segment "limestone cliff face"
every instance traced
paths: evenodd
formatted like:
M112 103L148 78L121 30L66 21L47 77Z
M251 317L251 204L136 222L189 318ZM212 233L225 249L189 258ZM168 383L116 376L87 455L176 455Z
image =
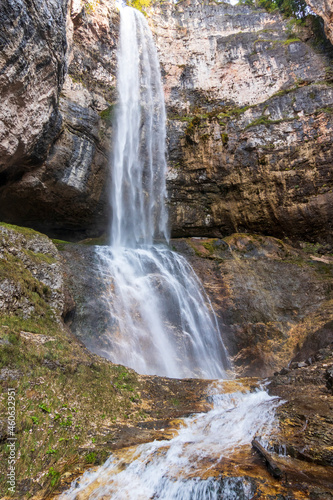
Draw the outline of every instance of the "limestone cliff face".
M63 83L66 66L64 58L67 46L66 37L66 12L67 0L55 0L47 2L40 0L25 2L21 0L3 0L0 6L0 103L0 171L2 183L7 179L18 175L45 155L45 150L59 130L61 121L58 111L58 95Z
M156 3L147 15L159 49L168 113L168 179L172 231L174 236L224 236L236 231L255 231L273 235L325 241L332 232L332 126L333 90L329 75L332 65L329 56L313 46L310 31L304 30L295 34L281 16L242 6L185 0L178 3ZM107 195L112 112L116 97L116 49L118 37L119 14L113 1L54 0L43 3L5 0L0 7L1 30L0 81L1 104L0 115L0 219L33 227L62 237L77 238L97 235L107 228L109 211Z
M20 147L15 156L11 156L6 181L0 192L0 218L45 230L50 234L69 235L73 237L98 233L101 227L105 228L105 214L109 212L106 191L107 187L112 107L115 97L116 51L119 18L114 3L103 0L89 2L71 0L66 14L66 1L62 6L62 17L56 18L63 41L62 53L58 47L57 54L61 77L54 83L52 59L45 60L44 70L48 78L43 74L29 70L32 92L25 85L18 93L16 81L20 75L17 68L11 64L10 53L7 58L8 72L13 80L9 88L16 99L25 104L20 113L24 118L25 127L13 132L18 141L25 140L31 150L33 143L32 134L38 135L40 155L26 167ZM32 11L29 18L32 28L37 33L31 41L32 51L38 52L44 36L46 48L54 42L55 33L39 28L40 12ZM19 61L24 65L29 55L22 49ZM9 104L6 113L11 112L15 121L15 108ZM52 129L52 135L43 133L42 126L47 130ZM21 36L25 44L27 35L23 30ZM42 114L41 106L47 107L48 113ZM48 79L54 85L48 90ZM14 128L8 124L9 135ZM29 110L29 102L33 110L33 116ZM58 2L45 2L52 6ZM40 100L44 94L50 98ZM35 115L40 117L36 124ZM4 24L10 23L5 17ZM36 129L40 121L40 131Z
M312 46L311 33L303 31L294 35L282 17L242 6L232 6L191 0L176 5L166 4L155 8L151 21L158 47L164 79L169 121L168 145L169 167L168 181L173 235L225 235L234 231L251 230L279 236L285 235L308 239L325 239L332 230L333 211L332 142L332 119L333 87L326 75L331 64L328 55L321 54Z

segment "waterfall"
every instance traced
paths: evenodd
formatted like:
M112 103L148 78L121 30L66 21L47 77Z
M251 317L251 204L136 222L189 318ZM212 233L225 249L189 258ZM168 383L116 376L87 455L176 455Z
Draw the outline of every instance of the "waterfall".
M253 392L225 394L216 394L212 397L214 405L208 413L203 413L184 419L183 426L170 441L156 441L126 450L125 457L122 451L118 456L116 451L99 469L86 472L78 481L74 481L70 489L61 496L60 500L89 499L101 500L108 498L115 500L139 499L180 500L240 500L249 500L256 497L255 488L248 477L237 476L237 467L229 478L225 471L225 466L220 466L224 459L237 459L237 452L251 449L251 440L260 433L263 445L274 430L275 409L280 403L276 398L270 397L263 389ZM217 392L222 392L224 387L219 387Z
M97 254L99 259L100 275L105 287L104 299L110 313L107 330L103 336L103 348L94 348L96 352L115 362L128 366L143 374L153 374L180 378L185 377L224 378L228 362L215 314L201 283L186 259L167 248L168 238L166 199L166 116L163 91L157 52L149 26L144 16L137 10L125 6L120 8L121 18L118 58L118 84L119 102L116 113L112 161L111 201L112 211L111 242L109 247L98 247Z
M131 367L141 373L182 377L223 378L228 362L215 314L198 278L186 260L168 248L167 216L165 205L165 112L160 74L156 52L147 22L140 13L125 6L121 11L121 26L118 81L119 95L113 157L112 201L113 213L110 246L97 248L100 265L100 276L105 288L105 302L109 308L109 330L104 336L104 348L96 351L114 361ZM180 430L175 430L170 440L156 441L114 452L102 466L88 471L58 498L64 500L86 499L139 500L157 499L162 500L249 500L256 495L254 480L234 467L242 453L251 456L251 440L260 433L263 445L274 428L274 416L278 401L263 390L244 392L241 387L231 394L224 393L226 382L217 381L211 391L212 408L209 412L194 415L183 420ZM225 460L229 460L232 468L229 477L225 469Z
M165 126L166 118L163 91L157 54L151 31L143 15L138 11L129 7L121 7L120 44L118 55L118 84L119 102L116 115L112 176L111 202L113 211L111 234L111 244L113 248L137 248L139 244L150 245L157 239L168 239L167 216L165 204L166 192L166 165L165 152L166 130Z

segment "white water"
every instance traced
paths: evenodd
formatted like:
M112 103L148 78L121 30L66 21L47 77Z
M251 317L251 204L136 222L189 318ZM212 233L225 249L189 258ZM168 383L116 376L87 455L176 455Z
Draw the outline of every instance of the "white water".
M166 190L166 165L165 152L166 130L166 116L163 91L157 54L150 29L143 15L137 10L127 7L121 7L120 44L118 54L118 85L119 101L116 116L112 174L111 203L113 212L112 223L111 244L113 248L137 248L138 244L151 245L155 239L168 240L167 215L165 206Z
M110 333L104 335L104 342L108 347L99 353L115 362L131 367L140 373L182 378L187 377L212 378L221 378L225 375L224 368L227 364L227 359L216 319L204 290L199 280L183 256L169 250L166 246L152 246L133 249L123 249L119 251L106 247L99 248L100 268L104 270L104 280L110 282L110 291L106 298L106 307L110 307L110 317L114 322L109 326Z
M118 81L119 103L116 113L112 176L111 201L112 211L111 246L97 248L100 265L100 274L106 286L105 300L110 312L108 331L103 335L104 349L96 351L114 362L126 365L141 373L178 377L223 378L229 365L216 318L208 298L199 280L185 258L170 250L166 245L168 241L166 194L165 123L166 119L163 90L157 53L149 26L143 15L134 8L121 7L120 44L118 54ZM156 240L165 243L156 245Z
M214 405L211 411L193 416L184 420L184 425L170 441L156 441L139 446L123 457L111 456L103 466L92 472L88 471L59 498L70 500L90 499L99 500L105 499L120 500L213 500L221 499L228 500L251 499L253 494L251 483L242 477L230 477L222 481L214 477L214 468L224 458L232 457L233 453L241 448L249 448L254 437L260 435L264 444L265 438L270 436L274 427L274 414L279 402L261 389L251 393L215 394L213 398ZM199 471L205 474L205 480L200 479ZM217 391L223 391L222 386Z

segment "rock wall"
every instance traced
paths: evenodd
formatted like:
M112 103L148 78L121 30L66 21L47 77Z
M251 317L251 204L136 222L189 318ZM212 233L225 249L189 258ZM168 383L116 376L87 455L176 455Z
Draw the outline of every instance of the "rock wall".
M38 324L42 327L48 328L52 325L62 325L62 319L74 305L65 289L62 268L58 251L49 238L32 230L8 225L0 225L0 304L1 326L7 322L20 325L22 330L29 328L33 328Z
M62 36L63 45L56 50L59 76L55 85L56 74L51 58L44 60L44 74L35 72L29 66L29 82L35 93L30 92L30 87L23 86L19 98L24 104L21 113L25 121L25 128L14 130L16 139L26 141L31 150L33 143L32 134L38 136L38 158L31 159L28 168L21 148L6 167L6 180L0 190L0 219L23 224L54 234L75 238L98 233L105 229L107 215L109 211L107 197L108 163L112 110L115 99L116 48L118 32L119 15L113 2L102 0L85 1L71 0L66 14L66 1L61 4L62 11L51 31L39 26L41 17L38 10L31 10L29 20L35 38L29 38L31 54L39 53L43 40L47 48ZM27 33L22 29L23 46L19 61L23 64L38 65L39 58L27 53ZM9 53L6 61L8 72L16 83L20 74ZM52 129L52 135L37 130L35 115L40 117L40 128ZM17 84L11 83L12 100L18 99ZM10 0L1 8L6 12L6 7L15 3ZM8 123L8 135L13 129L12 124ZM9 22L8 16L4 18L5 27ZM49 99L41 100L40 96L45 94ZM11 105L8 109L12 114L14 109ZM48 80L54 85L47 88ZM42 106L47 108L48 114L42 110ZM29 106L34 109L32 116Z
M292 33L293 28L280 16L244 6L186 0L178 3L156 3L148 14L160 55L168 114L168 181L172 236L224 236L236 231L251 231L310 240L326 241L332 238L332 119L333 99L331 54L314 47L312 34L306 27ZM111 122L116 96L116 48L118 36L119 15L113 1L56 0L44 3L5 0L0 7L1 30L0 83L1 100L0 121L1 146L0 175L0 219L29 226L63 238L74 239L99 235L108 227L109 213L108 194Z
M204 285L218 318L224 342L233 361L235 371L242 376L268 376L288 365L297 352L297 361L305 361L308 357L314 359L314 354L322 348L331 347L333 338L333 257L317 254L320 249L318 245L304 244L302 248L295 248L275 238L246 234L234 234L224 240L201 238L178 239L171 241L176 250L184 253Z
M333 208L332 145L332 114L333 92L332 83L328 75L331 64L330 53L323 54L314 46L312 33L304 28L295 33L281 16L242 6L233 6L192 0L173 5L168 3L154 9L151 20L158 47L164 79L169 121L168 140L169 165L168 182L173 236L201 235L222 236L237 231L254 231L281 237L286 235L309 240L325 240L332 232Z
M4 0L0 6L0 95L1 99L0 118L0 171L2 183L8 179L20 175L22 171L30 167L43 157L52 140L59 131L61 121L58 111L58 95L63 84L66 66L65 61L66 43L66 16L67 0L56 0L49 2L38 0L27 2L20 0Z

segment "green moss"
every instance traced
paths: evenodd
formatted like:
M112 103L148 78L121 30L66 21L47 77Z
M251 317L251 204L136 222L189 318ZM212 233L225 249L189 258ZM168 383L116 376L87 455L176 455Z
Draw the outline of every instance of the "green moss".
M253 105L246 105L248 106L236 107L227 107L221 112L217 115L219 119L228 118L233 117L231 116L236 116L236 117L244 113L249 109L253 108L255 106Z
M221 133L221 137L223 145L226 146L227 146L229 139L228 134L225 133Z
M76 75L68 74L69 78L71 79L73 83L77 83L79 84L84 85L83 76L81 75Z
M272 120L267 117L262 115L258 118L247 125L245 128L246 129L256 126L263 125L267 126L272 125L273 125L285 122L293 121L294 119L292 118L276 120Z
M205 142L209 140L210 136L210 135L211 134L207 133L205 134L204 134L200 136L200 140Z
M65 245L70 244L70 242L63 240L56 239L52 239L53 244L56 246L59 251L61 251L65 249Z
M291 43L300 42L302 41L297 37L291 37L293 38L289 38L283 42L283 45L290 45Z
M109 241L107 235L103 234L102 236L94 238L88 238L79 242L78 244L83 245L92 246L99 245L103 246L104 245L108 245L109 243Z
M96 453L94 452L90 452L92 453L87 454L85 458L85 462L88 464L94 464L96 460Z
M326 107L324 107L317 109L315 113L318 114L322 113L331 114L329 115L333 114L333 108L328 106Z
M30 228L20 226L12 225L14 224L9 224L2 222L0 224L0 228L1 226L3 227L14 230L23 235L26 237L30 238L36 235L42 236L42 237L46 238L46 236L41 233Z
M196 128L200 125L201 121L201 116L194 116L190 122L189 123L185 131L185 136L187 140L192 141L192 138L195 132Z
M24 252L29 258L30 259L37 264L44 262L48 264L52 264L57 262L57 260L52 254L46 253L34 252L30 250L22 248L22 252Z
M111 104L109 107L99 113L101 119L108 123L111 123L113 119L115 107L115 104Z
M215 248L212 241L215 241L213 240L209 240L211 241L206 241L202 243L202 244L206 250L207 250L211 253L209 254L213 254L216 249Z

